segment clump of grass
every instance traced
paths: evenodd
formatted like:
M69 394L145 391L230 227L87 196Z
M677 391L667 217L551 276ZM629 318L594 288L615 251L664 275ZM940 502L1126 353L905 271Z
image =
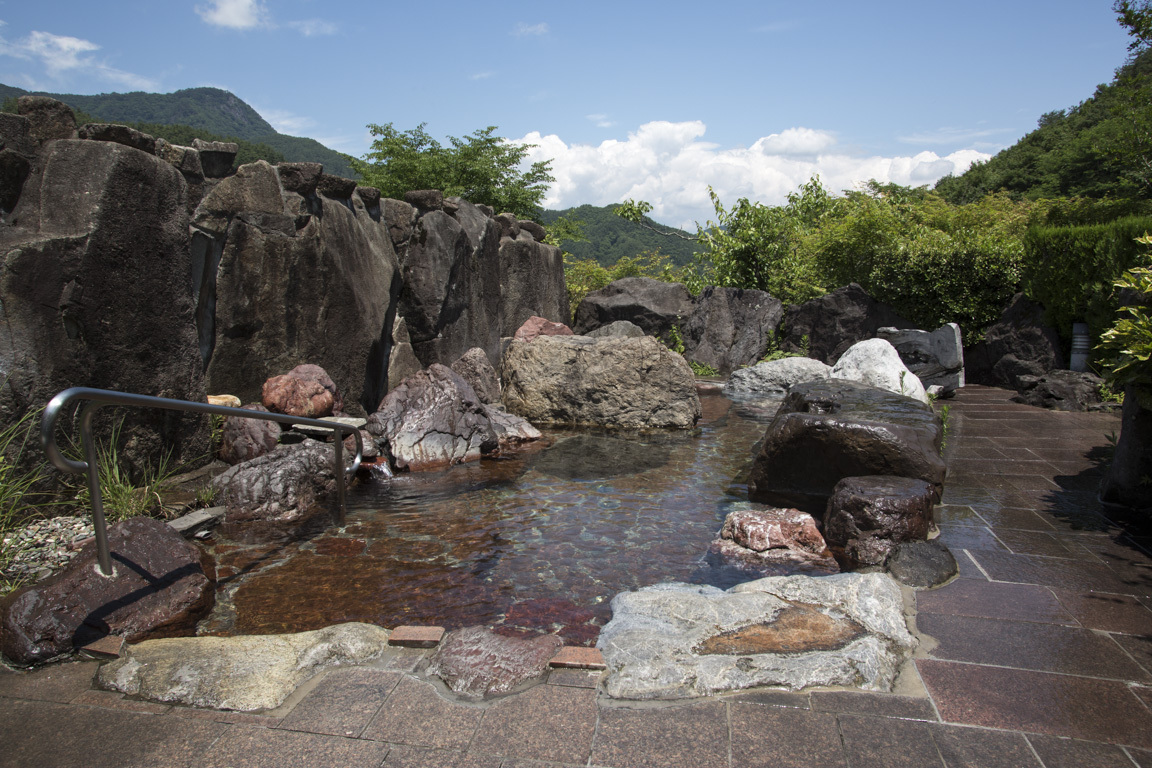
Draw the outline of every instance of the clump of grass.
M719 375L719 371L715 368L706 364L701 363L694 361L688 361L691 368L696 376L705 377L715 377Z
M140 481L134 483L124 468L117 448L123 423L121 419L113 425L108 441L96 444L99 482L104 513L108 522L113 523L140 516L156 516L161 510L163 495L172 489L172 479L176 472L170 451L162 454L157 463L146 468ZM91 510L91 497L85 476L76 476L81 482L75 497L75 502L89 514ZM73 443L72 452L78 452L78 446Z
M43 464L28 468L25 462L26 451L36 449L35 436L41 410L30 410L17 421L0 430L0 596L7 594L21 585L25 579L9 574L9 568L21 550L13 534L45 507L55 503L47 493L35 489L45 470Z

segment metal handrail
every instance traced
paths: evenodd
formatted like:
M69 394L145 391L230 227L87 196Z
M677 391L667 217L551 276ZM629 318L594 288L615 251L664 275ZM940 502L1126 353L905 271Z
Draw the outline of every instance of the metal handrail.
M111 578L113 572L100 493L96 451L91 428L92 418L96 410L105 405L133 406L265 420L286 424L304 425L336 432L334 443L334 472L336 476L338 502L341 515L345 513L346 472L354 473L360 468L363 451L363 442L358 428L336 422L240 408L83 387L74 387L58 393L45 408L41 426L41 443L51 463L60 470L74 474L86 473L92 506L95 539L100 573ZM73 400L87 401L81 412L80 425L81 441L86 461L70 460L62 454L55 439L55 426L59 414ZM351 468L344 470L343 436L346 432L355 436L356 452Z

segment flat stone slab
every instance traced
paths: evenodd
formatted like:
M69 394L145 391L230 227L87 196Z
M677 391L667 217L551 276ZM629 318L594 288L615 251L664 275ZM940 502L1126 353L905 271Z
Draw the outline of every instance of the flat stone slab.
M556 635L543 635L527 639L500 635L481 627L468 627L448 633L431 659L427 672L442 679L452 691L470 698L478 698L509 693L522 683L541 676L547 671L549 663L563 643Z
M282 635L176 638L147 641L127 648L124 657L99 669L98 681L103 687L155 701L218 709L248 711L276 708L302 683L321 670L331 666L363 664L378 658L388 645L389 630L363 623L344 623L314 631Z
M394 628L389 638L389 644L395 646L422 648L432 648L439 644L445 633L445 628L437 626L412 626L406 625Z
M587 669L602 670L606 668L602 654L598 649L576 646L563 646L549 662L550 666L556 668Z
M741 584L727 591L704 585L660 584L617 595L612 602L613 619L602 629L598 645L608 668L606 690L611 697L631 699L675 699L709 695L759 686L777 686L795 690L816 686L846 686L877 691L890 690L899 669L917 643L906 627L900 587L886 574L849 574L819 577L801 576L770 577Z

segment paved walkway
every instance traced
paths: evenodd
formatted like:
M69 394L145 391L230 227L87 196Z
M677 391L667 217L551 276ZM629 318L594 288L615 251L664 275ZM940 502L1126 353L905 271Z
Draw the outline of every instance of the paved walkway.
M1010 403L1005 391L974 387L963 390L952 404L947 456L951 474L939 518L943 538L961 562L961 577L943 588L918 594L916 625L926 638L901 683L902 695L831 691L796 694L762 691L673 705L623 705L596 695L596 673L555 669L545 684L480 707L449 702L431 684L406 673L416 666L422 652L398 649L376 667L333 670L274 712L254 716L143 703L91 688L95 661L57 665L29 674L0 673L0 766L182 766L195 767L437 766L525 768L529 766L826 767L1152 768L1152 525L1142 533L1105 519L1094 497L1108 433L1120 427L1115 415L1052 413Z

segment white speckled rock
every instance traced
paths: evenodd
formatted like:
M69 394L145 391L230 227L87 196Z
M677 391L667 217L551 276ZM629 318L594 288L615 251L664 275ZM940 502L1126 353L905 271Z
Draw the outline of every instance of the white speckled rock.
M155 701L178 703L192 706L245 711L276 708L300 685L318 672L329 666L363 664L376 658L387 648L388 630L364 623L345 623L314 631L283 635L176 638L152 640L128 647L125 657L101 667L98 678L102 686Z
M785 394L796 384L807 381L829 378L832 368L820 361L805 357L789 357L756 364L752 366L734 371L725 385L724 391L727 396L759 396L767 394Z
M905 366L894 346L884 339L875 338L859 342L851 347L838 359L831 372L831 378L851 380L907 396L927 404L929 400L920 379Z
M605 688L612 697L634 699L669 699L693 697L758 686L779 686L797 690L812 686L852 686L870 690L889 691L899 669L916 644L906 628L900 587L885 574L852 574L819 577L799 576L771 577L742 584L726 592L713 587L682 584L661 584L617 595L612 602L613 618L601 632L598 644L609 670ZM841 647L805 651L802 645L775 652L725 652L702 650L703 644L760 625L770 626L788 612L819 616L820 620L857 629Z

